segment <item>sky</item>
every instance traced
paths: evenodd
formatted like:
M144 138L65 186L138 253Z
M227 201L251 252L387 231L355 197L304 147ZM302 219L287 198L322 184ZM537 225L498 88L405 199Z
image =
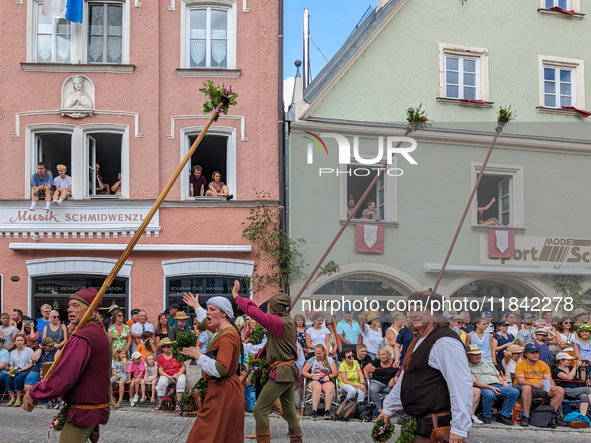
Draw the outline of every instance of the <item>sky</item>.
M310 16L310 36L328 60L332 58L344 43L369 6L373 9L377 6L378 0L284 0L284 99L286 104L290 103L292 94L296 68L293 63L298 59L303 61L303 9L308 8ZM311 78L318 74L327 62L311 40L310 45L310 54Z

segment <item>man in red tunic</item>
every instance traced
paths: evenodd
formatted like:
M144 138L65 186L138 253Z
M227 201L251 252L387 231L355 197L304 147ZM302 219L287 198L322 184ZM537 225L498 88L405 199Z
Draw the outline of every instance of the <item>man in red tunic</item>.
M31 412L39 400L48 400L60 397L70 406L65 424L60 435L60 443L84 443L98 425L107 423L109 417L110 351L111 347L105 331L102 326L97 306L85 327L79 330L69 338L62 351L62 356L59 364L50 376L30 389L23 399L23 407L27 412ZM68 316L71 323L76 327L97 294L96 289L88 288L71 295L69 301Z

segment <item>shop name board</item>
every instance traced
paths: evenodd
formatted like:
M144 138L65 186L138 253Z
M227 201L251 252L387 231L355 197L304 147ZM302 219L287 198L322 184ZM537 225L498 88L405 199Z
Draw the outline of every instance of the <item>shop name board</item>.
M591 239L582 239L555 237L530 237L515 235L515 257L512 259L504 259L505 264L521 265L550 266L577 267L591 267ZM488 259L488 246L487 235L481 236L481 264L499 264L500 259Z

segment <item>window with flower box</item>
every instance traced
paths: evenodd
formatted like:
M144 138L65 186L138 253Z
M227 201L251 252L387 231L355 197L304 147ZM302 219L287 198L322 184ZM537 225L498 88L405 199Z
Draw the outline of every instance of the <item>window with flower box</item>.
M538 108L538 112L557 112L561 113L574 111L565 110L563 107L585 110L584 60L539 55L540 97L540 104Z
M439 43L440 92L437 101L445 103L453 103L489 107L493 104L489 100L489 84L488 49L482 48L470 47L452 44Z

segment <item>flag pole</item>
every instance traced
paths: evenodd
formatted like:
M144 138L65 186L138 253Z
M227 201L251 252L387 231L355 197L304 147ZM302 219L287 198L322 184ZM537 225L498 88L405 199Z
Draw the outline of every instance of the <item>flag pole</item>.
M141 224L107 277L94 300L87 309L83 317L72 334L73 335L80 329L85 327L91 315L98 306L103 296L110 286L141 237L148 225L173 186L186 165L203 139L211 125L216 121L222 109L228 105L229 101L228 97L222 96L220 102L217 107L212 113L207 123L200 133L168 182ZM58 365L64 348L67 344L67 338L66 342L62 348L62 352L57 355L53 363L42 380L46 380Z

